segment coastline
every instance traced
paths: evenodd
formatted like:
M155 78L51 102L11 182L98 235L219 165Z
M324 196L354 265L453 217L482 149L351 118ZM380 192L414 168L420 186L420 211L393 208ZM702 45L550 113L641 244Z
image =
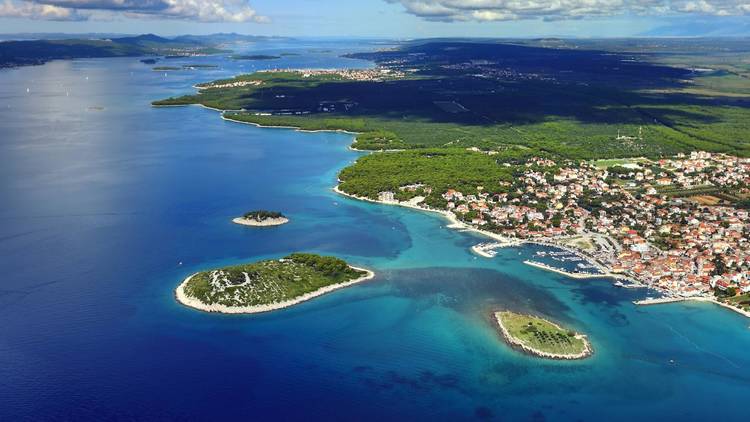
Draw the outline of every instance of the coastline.
M390 205L399 206L425 212L439 213L451 222L447 227L452 229L469 231L478 233L503 243L511 243L515 242L519 244L530 243L529 241L511 238L476 228L458 220L454 213L447 211L425 208L413 203L405 202L387 202L376 200L347 193L342 191L337 184L332 190L336 193L350 198L384 205Z
M583 274L571 273L564 270L531 261L523 261L527 265L576 279L610 278L616 280L624 280L632 283L631 287L647 288L649 287L627 276L613 273L592 258L586 256L583 252L576 250L569 246L540 241L517 239L507 237L472 227L458 220L454 213L447 211L430 209L406 202L386 202L350 194L342 191L337 184L332 190L340 195L359 200L386 205L394 205L426 212L431 212L441 214L451 222L447 227L453 229L471 231L502 242L515 242L519 245L526 244L534 244L562 249L576 254L596 266L603 274ZM637 305L652 305L662 303L668 303L691 300L695 301L710 302L750 318L750 312L743 310L709 297L668 297L659 299L648 299L632 302ZM490 258L487 254L482 254L472 248L472 251L482 256Z
M585 335L576 333L576 337L582 340L585 347L581 353L567 355L551 353L535 349L527 345L513 336L511 334L502 322L502 318L499 316L500 312L493 312L493 318L498 326L502 336L507 343L513 347L519 349L527 354L548 359L563 360L579 360L587 358L593 355L593 349ZM547 322L562 330L560 326L551 321L544 320Z
M649 306L661 304L673 303L691 301L708 303L712 303L719 306L733 311L750 319L750 312L720 301L714 298L702 296L696 296L694 297L672 297L652 298L634 301L633 304L641 306Z
M223 112L230 111L243 111L241 110L224 110L203 106L204 107L221 112L220 119L227 121L241 124L245 124L254 126L259 128L276 129L290 129L299 132L312 133L327 132L338 133L342 133L356 136L361 133L358 132L353 132L340 129L323 129L313 130L303 129L299 127L293 126L278 126L262 125L257 123L251 122L242 121L229 118L225 117Z
M317 129L313 130L307 129L303 129L297 126L275 125L264 125L257 123L244 121L228 118L223 114L227 112L242 112L247 110L237 109L221 109L204 105L200 103L194 103L192 104L172 104L158 105L152 104L151 106L155 108L181 107L196 106L219 112L222 120L235 123L251 125L259 128L274 129L283 129L292 130L305 133L318 133L322 132L341 133L355 136L356 143L356 136L361 134L361 132L354 132L341 129ZM352 143L347 148L352 151L364 153L385 152L394 152L405 151L400 149L368 150L354 148Z
M511 238L476 228L466 223L459 221L453 212L433 209L422 207L415 203L402 202L398 201L388 202L362 197L344 192L337 185L332 188L335 193L354 199L385 205L395 205L420 211L440 214L451 222L445 227L458 230L470 231L504 243L512 243L516 245L533 244L561 249L574 253L597 267L603 274L587 275L572 273L546 265L537 265L527 262L525 264L573 278L577 279L598 278L609 278L617 280L625 280L633 284L624 287L649 287L627 276L613 273L594 258L587 256L585 252L567 245L543 241ZM155 105L151 107L180 107L194 105L219 112L222 120L263 128L274 129L291 129L295 131L312 133L321 132L335 132L356 136L360 133L337 129L308 130L293 126L270 126L230 119L223 115L228 111L244 111L242 110L224 110L206 106L202 104ZM649 305L663 303L670 303L688 300L710 302L750 318L750 312L743 310L709 297L675 298L669 297L662 301L658 299L647 299L632 302L637 305ZM229 309L226 313L249 313L264 312L293 305L299 302L289 304L265 310L256 310L252 309L247 312L233 312ZM372 153L377 151L360 150L348 145L350 150L358 152L367 152ZM475 253L486 258L493 258L488 254L479 252L471 248ZM221 310L206 310L210 312L224 312ZM192 305L184 303L188 306Z
M240 225L254 227L271 227L283 225L288 223L289 219L285 217L269 219L266 219L262 221L259 221L242 217L237 217L232 220L233 223Z
M519 246L525 244L533 244L560 249L573 253L595 266L603 273L582 278L611 278L615 279L626 280L638 286L642 284L625 276L612 273L606 268L580 251L566 245L559 245L555 243L533 240L520 239L512 238L476 228L466 223L459 221L455 214L449 211L439 210L421 207L419 205L406 202L385 202L355 195L344 192L337 185L332 190L338 194L354 199L385 205L394 205L426 212L431 212L443 215L450 223L447 227L452 229L468 231L480 234L502 243L512 246ZM524 262L530 265L574 278L579 278L577 274L569 272L549 266L535 265ZM472 251L481 256L488 258L493 258L490 254L485 253L472 248Z
M160 108L181 107L198 106L207 109L223 113L227 111L235 111L239 112L244 110L225 110L212 107L204 105L199 103L187 104L168 104L158 105L152 103L150 107L156 108Z
M195 298L189 296L185 293L184 288L189 281L199 273L195 273L187 277L175 290L175 297L178 302L185 306L205 312L212 313L237 314L252 314L263 313L290 307L315 298L342 288L348 287L361 282L373 279L376 273L368 269L350 266L350 268L360 271L366 271L365 275L356 279L341 283L326 286L312 292L307 293L298 297L280 302L261 305L243 306L229 306L218 304L206 304Z

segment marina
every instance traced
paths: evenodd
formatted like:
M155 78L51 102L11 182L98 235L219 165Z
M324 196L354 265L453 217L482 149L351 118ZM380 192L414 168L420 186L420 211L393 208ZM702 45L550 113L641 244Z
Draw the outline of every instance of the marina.
M493 258L498 255L497 249L520 246L524 242L508 239L510 240L504 241L486 242L482 243L472 246L471 250L478 255L482 256L486 258Z

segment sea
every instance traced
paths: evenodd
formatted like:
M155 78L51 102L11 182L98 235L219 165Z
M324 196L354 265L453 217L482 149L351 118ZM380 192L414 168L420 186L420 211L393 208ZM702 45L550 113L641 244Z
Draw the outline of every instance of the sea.
M409 420L497 420L514 421L747 420L750 391L750 319L709 303L677 303L639 308L631 302L654 294L646 290L617 288L607 279L575 280L523 264L545 248L532 245L502 249L493 260L473 255L470 246L487 240L474 233L452 230L441 215L347 199L332 191L338 172L363 154L349 150L351 134L264 128L224 121L216 111L195 106L152 108L150 101L194 91L193 84L266 68L372 67L369 62L341 57L346 52L380 49L385 44L366 40L280 40L242 45L240 50L257 54L290 53L275 61L233 61L227 55L163 60L152 66L133 58L82 59L0 71L0 421L14 421ZM374 279L280 311L255 315L208 314L176 303L173 289L195 271L283 256L296 250L336 256L376 271ZM549 361L523 354L506 345L492 321L491 312L504 309L539 315L589 335L595 354L581 361ZM283 211L292 223L258 230L231 224L231 218L257 208ZM159 72L151 67L214 64L217 68Z

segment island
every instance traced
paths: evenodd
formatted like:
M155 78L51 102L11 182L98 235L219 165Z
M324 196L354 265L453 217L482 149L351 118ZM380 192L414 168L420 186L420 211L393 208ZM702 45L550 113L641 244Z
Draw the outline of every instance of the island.
M536 316L526 315L508 311L495 312L494 316L504 339L513 347L535 356L551 359L573 360L587 358L593 354L593 350L585 335L564 328L554 323Z
M289 222L289 219L280 212L263 210L258 210L245 213L242 217L238 217L232 220L236 224L257 227L267 227L283 225Z
M152 68L152 70L157 71L168 71L189 70L201 70L218 69L218 65L204 64L186 64L181 66L157 66Z
M209 64L186 64L182 66L183 69L188 70L212 69L218 69L219 65Z
M268 55L233 55L232 54L231 59L236 60L274 60L282 58L280 56Z
M374 278L374 273L369 270L352 266L338 258L305 253L294 253L281 259L264 261L201 272L191 275L178 286L175 292L178 301L189 307L208 312L243 314L258 313L281 309L306 301L332 291Z

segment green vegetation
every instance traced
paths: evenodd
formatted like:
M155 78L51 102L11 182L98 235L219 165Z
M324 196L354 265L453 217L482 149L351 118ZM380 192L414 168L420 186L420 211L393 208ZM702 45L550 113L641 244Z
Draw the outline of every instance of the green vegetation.
M156 106L199 103L223 110L249 110L226 114L230 119L272 126L294 126L310 130L343 130L362 133L354 147L371 150L458 146L487 149L515 145L567 158L586 159L621 157L661 157L697 149L750 155L750 138L738 134L750 135L750 109L733 98L720 99L680 93L689 77L700 78L688 71L645 63L632 63L614 55L603 55L594 51L564 51L492 44L452 43L448 54L444 42L408 47L402 51L364 55L396 70L417 67L417 72L403 78L383 81L359 81L328 75L305 76L295 72L257 73L215 83L222 83L256 80L263 84L233 88L203 90L199 94L157 101ZM489 58L501 61L496 50L510 54L517 68L509 75L492 66L478 67L465 64L466 60ZM321 112L323 102L342 102L353 105L345 110ZM580 60L568 66L581 68L581 75L573 76L561 68L570 60ZM427 52L427 59L412 62L411 52ZM461 113L446 109L445 104L460 104ZM406 60L404 65L391 65L389 59ZM750 80L738 77L736 83L745 83L750 90ZM551 56L569 56L559 64ZM621 66L621 72L612 72L608 66ZM633 139L615 139L619 133ZM446 64L458 67L446 72ZM477 78L476 73L485 73L487 77ZM625 65L632 68L622 73Z
M386 131L379 130L375 131L365 132L358 134L352 146L357 149L368 150L395 150L408 148L408 145L403 140L399 139L395 133Z
M567 330L539 317L524 315L508 311L496 312L496 316L509 333L513 340L535 351L562 356L573 356L586 353L588 349L586 339L572 331Z
M750 156L750 102L732 95L750 89L749 72L741 59L750 49L741 43L730 42L731 55L709 60L714 70L702 71L687 69L705 62L712 49L706 41L666 41L660 50L643 41L528 41L509 43L485 42L413 42L398 50L356 54L351 57L373 60L402 77L390 77L382 81L355 80L334 74L308 75L298 72L262 72L205 84L198 94L156 101L154 105L200 104L224 110L227 119L269 126L290 126L310 130L343 130L357 133L354 149L390 152L364 157L341 173L343 191L375 199L381 191L394 191L398 200L426 195L428 205L441 206L444 189L452 188L474 194L478 185L493 193L511 179L518 160L534 156L576 160L613 160L598 162L627 176L622 164L658 158L698 150ZM699 88L723 94L710 96L687 92ZM425 184L425 189L403 191L398 188L412 184ZM695 47L701 56L687 54ZM332 111L328 104L344 104ZM675 67L675 54L682 68ZM640 47L646 53L632 53ZM674 192L679 195L697 192Z
M251 211L244 214L243 217L246 219L251 219L260 222L267 219L273 219L286 218L282 213L274 211L260 210L254 210L256 211Z
M498 181L512 181L513 168L498 164L503 161L508 162L527 158L529 152L522 149L509 149L495 155L455 148L424 149L374 154L361 157L355 165L344 169L339 176L341 189L348 193L373 199L377 198L379 192L387 191L398 192L397 199L406 200L418 195L427 196L426 202L430 205L442 208L444 201L440 195L450 188L460 190L466 194L477 193L477 186L486 187L486 191L491 193L500 187ZM423 184L432 188L430 193L418 189L414 192L400 191L400 187L414 184Z
M186 296L198 299L202 303L208 305L217 304L234 307L265 305L294 299L327 286L347 282L364 276L366 272L353 269L344 261L337 258L301 253L294 253L282 259L265 261L202 272L192 277L184 287Z
M739 295L731 295L731 297L724 298L723 301L735 306L737 306L746 311L750 311L750 293L747 293Z

